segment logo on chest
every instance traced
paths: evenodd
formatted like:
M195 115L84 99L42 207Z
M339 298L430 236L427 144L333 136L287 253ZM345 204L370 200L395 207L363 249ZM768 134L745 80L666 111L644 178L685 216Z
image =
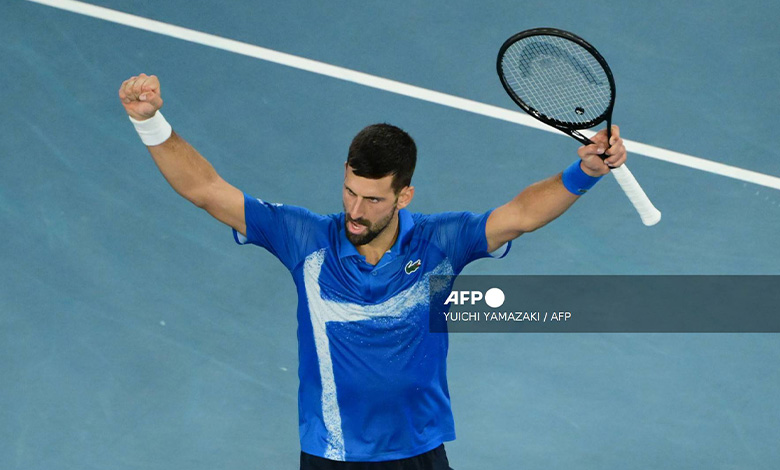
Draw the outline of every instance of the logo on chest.
M406 265L404 269L406 274L411 274L418 270L420 268L421 264L421 260L419 259L415 261L409 261Z

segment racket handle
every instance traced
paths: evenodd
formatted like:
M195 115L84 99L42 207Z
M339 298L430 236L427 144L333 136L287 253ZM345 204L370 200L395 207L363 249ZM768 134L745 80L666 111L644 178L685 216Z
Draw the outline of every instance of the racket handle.
M633 175L629 170L625 164L611 170L617 181L639 214L642 221L646 226L651 226L657 224L661 219L661 213L652 203Z

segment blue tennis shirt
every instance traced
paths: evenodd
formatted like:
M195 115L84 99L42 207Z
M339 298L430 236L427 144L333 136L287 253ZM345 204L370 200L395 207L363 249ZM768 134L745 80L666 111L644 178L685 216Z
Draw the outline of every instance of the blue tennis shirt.
M399 211L399 234L395 243L375 266L368 263L345 236L344 213L322 216L299 207L268 203L245 195L246 238L233 231L237 244L251 243L265 248L277 257L291 272L298 291L299 395L299 429L302 452L339 461L381 461L407 458L426 452L456 438L446 377L447 335L429 332L429 280L431 275L456 275L471 261L488 256L485 225L490 212L480 214L453 212L428 215Z

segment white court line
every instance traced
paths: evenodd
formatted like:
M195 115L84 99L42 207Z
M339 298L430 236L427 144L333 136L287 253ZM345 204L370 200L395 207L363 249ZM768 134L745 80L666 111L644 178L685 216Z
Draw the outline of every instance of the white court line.
M553 133L560 133L523 113L415 86L392 80L273 50L250 44L161 22L74 0L26 0L36 3L111 22L187 41L343 80L473 113L490 117ZM765 174L692 156L629 140L624 140L627 150L632 153L771 188L780 189L780 177Z

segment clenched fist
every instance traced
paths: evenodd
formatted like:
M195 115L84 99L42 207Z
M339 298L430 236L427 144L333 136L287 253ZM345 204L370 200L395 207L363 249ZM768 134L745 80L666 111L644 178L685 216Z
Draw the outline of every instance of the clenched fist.
M626 160L626 150L618 126L613 125L611 131L611 138L609 143L607 143L607 134L606 129L600 131L590 139L594 144L580 147L577 152L582 161L582 167L583 171L591 176L601 176L609 172L611 168L615 168L624 164Z
M143 73L137 76L134 76L123 82L119 89L119 97L128 115L134 119L141 121L151 118L163 105L163 101L160 92L160 83L158 78L154 75L149 76Z

